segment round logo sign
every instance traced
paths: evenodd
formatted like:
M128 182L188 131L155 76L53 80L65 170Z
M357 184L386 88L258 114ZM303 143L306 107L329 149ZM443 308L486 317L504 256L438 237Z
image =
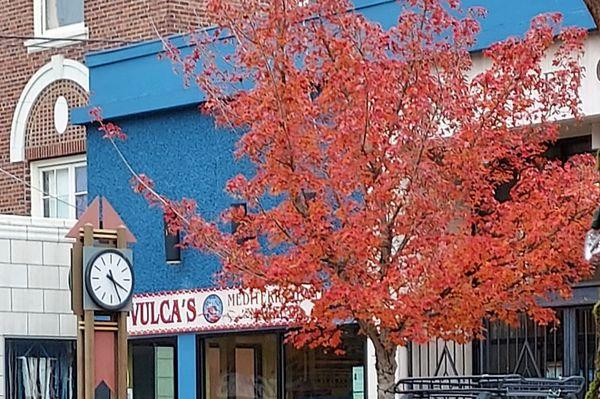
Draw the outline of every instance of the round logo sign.
M220 298L216 294L212 294L207 296L203 304L203 314L207 322L211 323L215 323L219 321L223 314L223 304Z

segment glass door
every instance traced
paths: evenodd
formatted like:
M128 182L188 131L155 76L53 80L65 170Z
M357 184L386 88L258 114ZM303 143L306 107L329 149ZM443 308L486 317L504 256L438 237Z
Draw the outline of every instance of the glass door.
M277 378L278 338L276 334L260 334L258 335L226 335L204 339L205 367L205 390L207 399L277 399Z

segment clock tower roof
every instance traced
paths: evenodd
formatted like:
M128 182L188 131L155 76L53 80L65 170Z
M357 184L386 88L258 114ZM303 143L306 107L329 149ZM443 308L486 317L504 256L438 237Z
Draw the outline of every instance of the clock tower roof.
M126 240L129 243L136 243L137 241L135 237L128 228L109 202L105 197L96 197L89 206L76 223L67 234L66 237L78 239L81 230L85 224L90 223L92 224L94 229L104 229L115 230L121 226L125 228Z

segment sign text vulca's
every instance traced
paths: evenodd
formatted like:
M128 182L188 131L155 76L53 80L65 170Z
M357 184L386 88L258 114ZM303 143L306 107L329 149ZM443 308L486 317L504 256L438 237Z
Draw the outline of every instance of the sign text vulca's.
M133 307L128 319L128 331L130 335L145 335L178 332L187 332L217 330L246 329L274 326L285 326L286 320L258 321L252 316L253 312L267 306L279 306L282 302L275 291L244 290L234 289L222 289L224 290L188 291L180 291L137 295L133 297ZM303 301L301 306L305 311L310 312L310 301Z

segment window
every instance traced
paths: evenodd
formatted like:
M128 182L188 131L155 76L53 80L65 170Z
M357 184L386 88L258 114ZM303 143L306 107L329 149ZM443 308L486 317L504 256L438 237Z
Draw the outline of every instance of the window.
M523 315L519 318L519 324L512 326L496 321L484 321L486 334L485 339L473 343L474 374L520 374L526 377L558 378L577 375L585 378L585 386L583 392L587 391L588 384L593 380L596 373L594 361L596 350L596 327L591 305L585 304L590 298L579 297L580 303L573 302L576 306L554 308L558 322L544 326L540 325Z
M164 233L165 255L165 259L168 264L177 264L181 262L181 249L179 245L180 243L180 232L173 233L169 232L166 220L164 223Z
M572 156L593 152L592 147L592 136L590 135L571 137L558 139L556 142L549 144L544 156L548 159L555 161L567 162ZM510 200L510 190L514 187L517 182L517 177L515 173L515 177L510 181L501 184L496 188L495 197L499 202L504 202Z
M53 398L74 398L76 394L76 346L75 341L57 340L7 339L5 343L6 347L6 386L6 399Z
M586 135L584 136L580 136L560 139L551 145L549 145L546 155L549 159L560 160L565 163L571 156L593 152L592 147L592 135Z
M52 160L48 160L31 163L32 205L32 216L39 216L49 218L75 219L80 217L87 207L87 171L84 156L75 156Z
M29 48L29 51L38 51L46 48L67 46L78 42L67 40L60 41L62 39L87 38L87 30L84 23L84 0L34 0L34 33L35 39L25 41L25 46Z
M298 349L289 344L285 344L285 399L323 398L332 399L365 398L365 338L357 335L355 330L347 331L343 339L342 349L346 352L341 355L334 354L333 350L304 348Z
M247 214L247 207L246 203L237 203L231 205L232 211L233 213L234 211L236 216L241 218ZM235 234L241 224L237 221L232 221L231 226L231 234Z
M84 9L83 4L83 0L43 0L43 4L44 30L47 31L72 25L83 22L83 13Z

